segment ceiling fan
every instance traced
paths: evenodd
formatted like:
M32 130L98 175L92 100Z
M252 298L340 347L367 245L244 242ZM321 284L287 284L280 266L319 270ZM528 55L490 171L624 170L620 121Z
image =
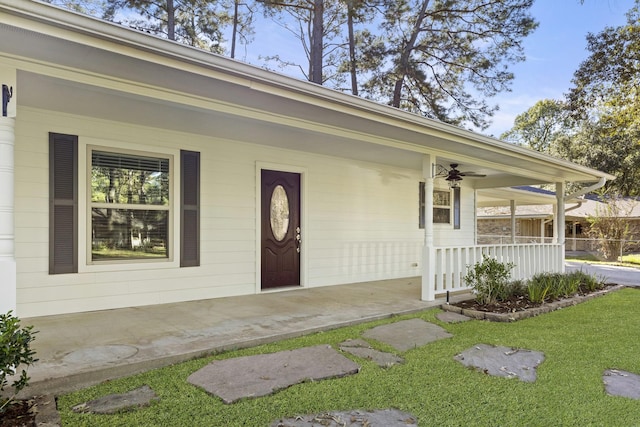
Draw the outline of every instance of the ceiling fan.
M463 177L486 177L486 175L470 171L466 171L462 172L457 169L459 164L455 163L451 163L449 171L444 166L438 165L439 170L436 176L440 177L444 177L447 182L448 180L450 188L455 188L459 186L459 181L462 181Z

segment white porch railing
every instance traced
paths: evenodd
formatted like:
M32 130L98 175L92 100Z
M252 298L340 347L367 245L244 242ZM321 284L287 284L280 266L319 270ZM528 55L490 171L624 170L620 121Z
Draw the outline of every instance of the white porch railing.
M483 253L495 258L500 262L505 263L512 262L514 266L511 276L513 280L529 278L538 273L547 272L564 272L564 247L560 244L513 244L509 245L486 245L463 247L435 247L435 293L440 294L450 291L460 291L470 289L464 282L463 278L467 273L467 267L483 260Z

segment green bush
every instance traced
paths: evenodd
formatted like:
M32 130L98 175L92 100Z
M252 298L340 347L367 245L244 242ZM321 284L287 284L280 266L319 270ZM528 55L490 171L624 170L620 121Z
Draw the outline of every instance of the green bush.
M528 296L530 301L534 303L543 303L549 296L550 291L554 286L555 278L548 274L537 274L530 279L527 284L527 290Z
M531 302L538 303L542 303L547 300L556 300L563 297L569 297L581 292L592 292L604 288L604 281L596 276L590 275L581 271L576 271L569 273L541 273L534 276L527 282L526 287L528 297Z
M34 339L34 335L33 326L20 327L20 320L10 312L0 315L0 393L2 393L9 384L8 378L16 376L11 386L14 390L13 396L4 399L0 396L0 414L12 402L15 397L22 389L28 385L29 378L25 369L24 369L37 360L34 358L35 352L29 348Z
M484 254L483 255L483 261L477 263L472 267L468 265L468 272L463 279L466 284L474 290L476 301L481 304L491 304L505 299L510 295L511 287L509 282L511 271L514 267L514 263L501 263L496 259Z

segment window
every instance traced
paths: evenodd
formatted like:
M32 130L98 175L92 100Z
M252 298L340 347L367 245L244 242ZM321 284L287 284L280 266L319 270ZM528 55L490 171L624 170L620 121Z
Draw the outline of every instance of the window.
M90 183L91 261L122 260L165 259L169 257L170 192L170 159L165 157L156 157L103 151L95 149L91 151Z
M119 261L170 260L180 244L180 267L200 266L200 152L180 150L180 175L179 204L172 194L173 182L173 156L168 154L140 153L87 147L87 172L78 172L79 136L49 133L50 164L49 219L49 274L77 273L79 248L87 255L87 263L97 263L110 260ZM87 194L86 221L87 239L85 244L79 241L78 179L85 175L87 182ZM176 230L178 217L181 225L176 239L170 230Z
M449 224L451 221L451 191L434 190L433 195L433 223L444 224Z
M433 223L440 224L450 224L452 217L452 195L450 190L433 190ZM453 221L454 229L460 229L460 188L453 188ZM419 228L423 230L425 222L424 214L425 200L424 201L425 186L424 182L419 182Z

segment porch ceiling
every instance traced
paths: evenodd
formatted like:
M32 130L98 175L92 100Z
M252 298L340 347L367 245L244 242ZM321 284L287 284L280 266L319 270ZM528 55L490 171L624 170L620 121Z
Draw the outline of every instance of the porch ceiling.
M464 178L480 189L561 181L591 182L608 175L454 127L305 82L283 76L105 22L31 2L20 2L19 7L0 0L0 35L3 61L18 68L16 95L18 105L51 110L265 145L421 170L423 153L435 154L439 164L459 163L459 170L479 172L488 176L481 179Z

